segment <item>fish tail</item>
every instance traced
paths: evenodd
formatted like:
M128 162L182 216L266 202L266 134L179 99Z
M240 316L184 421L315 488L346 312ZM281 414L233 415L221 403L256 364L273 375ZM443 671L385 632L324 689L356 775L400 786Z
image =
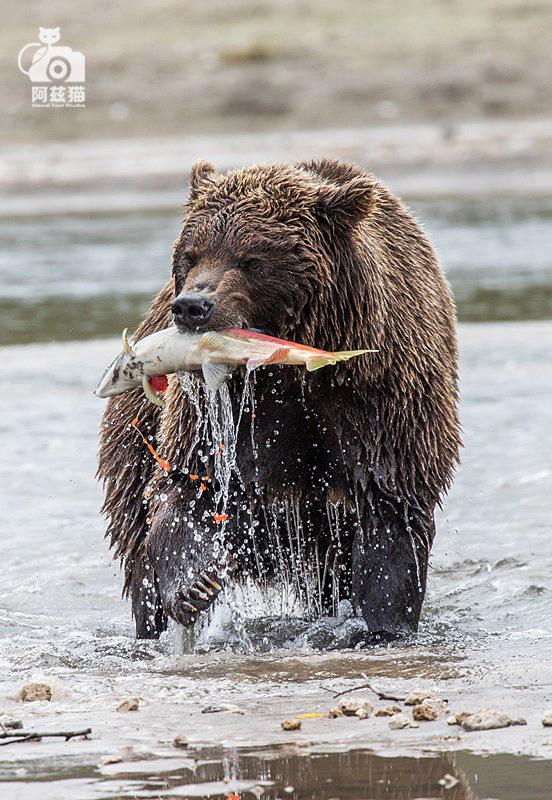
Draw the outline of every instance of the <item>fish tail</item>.
M339 351L323 356L317 356L315 355L306 357L306 368L309 372L317 370L328 365L334 365L339 362L348 360L354 357L362 355L371 352L376 352L375 350L361 349L362 350Z

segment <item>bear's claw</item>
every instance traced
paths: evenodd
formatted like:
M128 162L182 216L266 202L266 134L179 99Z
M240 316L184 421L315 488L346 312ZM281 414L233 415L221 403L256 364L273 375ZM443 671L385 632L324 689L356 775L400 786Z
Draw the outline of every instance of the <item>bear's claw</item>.
M171 605L171 616L182 625L188 626L195 623L198 613L207 610L213 603L223 588L223 582L216 573L212 566L207 570L205 570L188 585L184 588L179 589Z
M223 586L218 582L208 575L209 574L204 573L203 576L206 582L208 582L213 588L219 592L222 590Z

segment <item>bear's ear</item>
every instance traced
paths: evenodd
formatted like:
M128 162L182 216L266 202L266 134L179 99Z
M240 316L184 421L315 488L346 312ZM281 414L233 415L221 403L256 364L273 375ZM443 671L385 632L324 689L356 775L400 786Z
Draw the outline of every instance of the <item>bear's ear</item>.
M374 179L367 175L356 177L340 185L332 184L325 184L319 187L316 192L316 209L318 214L325 219L345 227L353 227L370 214L375 208L377 200L377 186Z
M214 166L210 163L203 160L198 160L192 167L190 175L190 199L195 200L202 194L209 189L214 187L216 183L215 177L218 175Z

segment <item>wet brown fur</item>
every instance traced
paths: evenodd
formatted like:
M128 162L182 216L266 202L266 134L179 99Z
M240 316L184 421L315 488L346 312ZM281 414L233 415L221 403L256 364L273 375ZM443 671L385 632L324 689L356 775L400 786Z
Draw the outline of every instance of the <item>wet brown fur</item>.
M413 214L374 177L349 164L326 160L295 165L262 165L222 175L202 161L194 168L182 234L174 249L173 277L155 299L136 336L143 337L170 324L170 300L183 289L213 290L217 308L210 328L239 322L327 350L377 348L377 352L306 377L309 408L331 425L325 471L326 493L317 495L322 507L328 499L345 501L361 493L363 535L351 533L352 570L367 577L353 576L352 597L371 628L390 633L416 629L433 537L433 509L451 482L460 444L457 404L457 359L454 304L434 251ZM99 473L105 484L104 512L109 518L107 535L116 555L125 565L125 592L132 594L135 617L139 618L143 580L156 587L159 576L148 540L155 535L168 553L167 509L148 504L147 489L153 479L157 492L172 479L157 468L129 423L136 416L164 458L183 464L190 460L195 418L177 380L172 378L164 412L146 403L140 389L109 401L103 420ZM406 601L393 597L389 621L381 610L374 611L372 560L380 577L387 558L391 572L390 593L411 592L411 549L416 549L421 596L413 613ZM275 466L268 465L263 490L267 499L312 496L308 475ZM157 618L155 636L162 629L167 614L174 616L164 586L147 595ZM290 436L279 439L278 461L292 461L294 440L306 436L299 413L294 431L290 404ZM281 397L295 397L298 374L295 369L282 368ZM260 410L268 431L274 411L267 396ZM243 265L253 253L262 267L250 273ZM388 535L390 543L384 557L373 544ZM146 635L143 621L137 620L139 635ZM182 501L172 494L169 505ZM239 377L231 385L239 392ZM309 450L310 439L300 446Z

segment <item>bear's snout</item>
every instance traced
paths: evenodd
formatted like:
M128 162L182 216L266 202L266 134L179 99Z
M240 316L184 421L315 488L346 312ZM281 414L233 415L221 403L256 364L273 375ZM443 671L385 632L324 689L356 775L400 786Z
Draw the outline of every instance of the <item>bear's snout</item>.
M193 330L208 323L212 316L215 306L215 304L205 296L197 294L182 293L172 302L171 308L174 320L178 328L185 331Z

